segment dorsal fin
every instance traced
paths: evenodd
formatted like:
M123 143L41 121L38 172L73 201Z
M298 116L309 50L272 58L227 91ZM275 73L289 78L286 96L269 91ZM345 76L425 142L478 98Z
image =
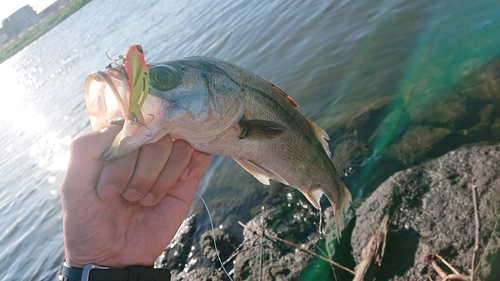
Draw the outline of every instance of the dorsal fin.
M323 147L329 158L331 158L331 153L328 144L327 140L329 140L329 137L327 133L320 127L313 122L309 120L308 120L312 127L315 134L319 140Z
M272 87L282 96L296 109L298 108L299 104L295 101L287 94L282 90L279 88L274 84L265 78L261 77L262 79Z

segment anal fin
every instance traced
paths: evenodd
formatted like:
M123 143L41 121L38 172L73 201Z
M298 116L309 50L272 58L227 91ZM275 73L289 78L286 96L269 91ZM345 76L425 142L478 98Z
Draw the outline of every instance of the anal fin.
M282 183L286 185L290 184L278 174L274 171L270 169L267 169L247 159L243 159L233 158L234 160L248 172L251 174L258 180L265 185L269 185L270 184L269 180L272 179Z
M319 189L315 189L317 190L307 192L303 192L304 195L313 206L318 210L322 209L321 208L320 205L321 196L322 197L324 193Z

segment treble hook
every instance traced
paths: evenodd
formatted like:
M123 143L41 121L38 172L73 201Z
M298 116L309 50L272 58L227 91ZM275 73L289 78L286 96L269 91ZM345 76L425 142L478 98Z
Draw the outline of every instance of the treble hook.
M152 118L149 122L143 123L139 122L137 117L135 113L131 113L131 124L133 125L137 124L146 128L149 132L146 136L150 137L152 136L152 132L151 129L145 124L149 124L154 119L154 115L152 114L147 114L153 117Z
M148 124L153 121L155 116L152 114L147 114L153 118L149 121L144 124Z
M105 54L109 60L112 60L114 59L111 59L109 55L108 54L109 49L106 49L105 52Z
M108 53L109 49L106 49L105 52L105 54L110 61L111 59L111 63L107 66L110 67L113 63L117 65L119 65L116 62L121 60L123 65L124 62L125 64L125 57L123 55L119 55L117 58L113 59L108 55Z

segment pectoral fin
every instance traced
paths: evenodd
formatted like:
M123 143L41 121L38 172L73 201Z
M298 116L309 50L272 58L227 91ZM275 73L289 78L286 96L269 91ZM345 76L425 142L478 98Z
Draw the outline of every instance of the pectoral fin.
M264 120L247 120L243 119L238 122L239 127L240 125L241 132L238 139L245 139L266 140L273 139L281 135L286 129L286 127L278 123L272 121Z

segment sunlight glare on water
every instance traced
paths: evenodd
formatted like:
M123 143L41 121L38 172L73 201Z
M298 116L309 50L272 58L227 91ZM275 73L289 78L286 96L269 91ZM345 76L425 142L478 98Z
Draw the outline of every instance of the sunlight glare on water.
M32 93L32 88L27 83L25 78L20 73L15 71L11 66L12 61L6 61L0 69L0 77L9 83L3 83L4 89L0 93L0 98L4 104L3 108L0 112L0 120L9 120L9 122L1 122L4 124L10 126L9 130L20 132L35 133L45 130L47 126L43 115L39 113L37 107L30 98L28 94Z
M71 141L71 137L67 136L60 138L55 131L47 131L30 149L29 155L33 158L37 160L37 163L40 168L44 168L51 172L65 171L69 160L69 153L68 148ZM44 149L49 150L44 152Z

